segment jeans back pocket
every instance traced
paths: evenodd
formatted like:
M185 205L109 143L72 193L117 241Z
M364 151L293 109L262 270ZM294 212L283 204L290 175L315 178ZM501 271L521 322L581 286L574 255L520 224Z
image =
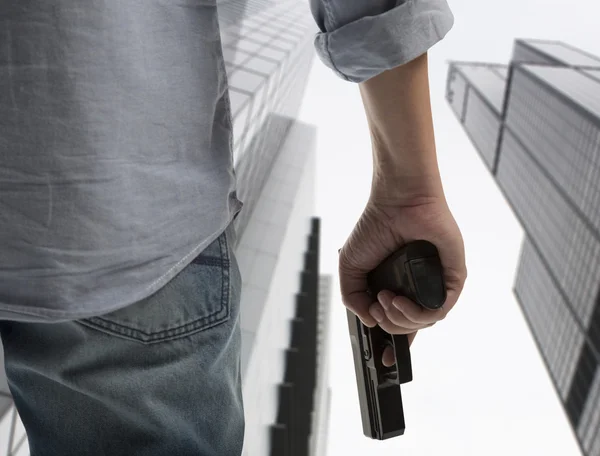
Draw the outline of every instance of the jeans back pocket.
M218 325L228 320L230 316L230 285L231 275L237 272L231 268L237 265L231 255L227 231L222 234L164 287L149 297L131 305L108 314L78 321L86 326L97 329L106 333L149 344L180 338Z

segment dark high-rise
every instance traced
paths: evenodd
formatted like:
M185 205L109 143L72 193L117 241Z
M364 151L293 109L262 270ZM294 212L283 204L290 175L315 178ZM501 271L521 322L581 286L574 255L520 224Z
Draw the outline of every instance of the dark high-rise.
M526 233L514 290L584 454L591 456L600 456L600 58L560 42L529 40L516 40L510 65L463 62L453 62L450 66L447 85L447 100L508 201Z

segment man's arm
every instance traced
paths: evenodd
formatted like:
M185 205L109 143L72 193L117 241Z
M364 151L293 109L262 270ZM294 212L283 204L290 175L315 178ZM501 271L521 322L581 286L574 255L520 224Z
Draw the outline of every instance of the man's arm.
M340 288L344 304L368 326L378 325L389 333L410 335L443 319L456 303L466 280L466 271L463 240L459 229L446 203L437 163L428 84L427 51L449 31L453 24L453 17L445 0L311 0L314 16L321 30L315 41L317 52L322 61L344 80L359 83L371 133L373 149L373 181L370 198L361 216L339 255ZM405 298L386 291L380 292L375 303L367 293L367 274L389 255L405 244L416 239L428 240L437 246L443 266L448 298L440 311L428 311ZM388 350L384 355L384 362L389 365L394 359Z
M427 51L451 29L454 19L446 0L309 0L314 17L321 31L316 37L315 44L319 57L343 79L359 83L373 141L374 161L374 184L387 184L390 179L401 179L407 185L417 180L420 188L425 184L441 192L435 147L429 93Z
M369 327L377 324L389 333L413 335L416 331L427 327L444 318L456 303L466 280L466 270L463 240L459 229L446 203L437 162L428 80L427 54L423 54L410 62L379 74L359 84L371 134L373 158L373 177L370 198L361 217L340 253L339 262L341 292L345 304ZM447 299L442 310L433 311L426 310L405 298L386 291L380 292L376 303L363 291L367 289L366 275L388 256L405 244L418 239L428 240L437 246L443 266L447 292ZM387 353L386 363L391 362L391 354Z
M366 112L373 145L373 191L378 199L397 199L401 197L413 201L419 197L443 194L437 161L429 91L427 54L423 54L410 62L391 70L382 73L359 85ZM386 190L383 195L380 190Z

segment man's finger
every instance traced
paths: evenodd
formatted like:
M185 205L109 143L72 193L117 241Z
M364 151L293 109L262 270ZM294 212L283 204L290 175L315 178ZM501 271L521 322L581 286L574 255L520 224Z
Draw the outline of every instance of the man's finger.
M377 323L379 323L383 322L386 317L385 311L380 304L380 303L377 302L372 304L369 308L369 313Z
M368 312L373 300L366 291L368 287L366 273L353 270L340 261L339 267L340 287L341 294L344 305L351 311L358 316L361 321L368 327L372 327L376 326L377 322Z
M382 357L382 362L384 366L389 367L394 365L395 363L395 355L394 350L392 346L386 346L384 350Z
M377 325L377 321L373 318L369 312L369 309L372 303L371 297L365 292L357 292L344 296L342 293L342 298L344 305L360 319L363 324L369 327L373 327Z
M392 346L387 346L384 350L382 357L382 362L384 366L389 367L395 364L395 354ZM417 333L416 331L411 333L407 335L409 346L411 346Z
M413 333L415 329L404 328L393 324L386 316L382 322L378 323L379 327L388 333L393 335L406 334Z
M388 318L393 324L403 328L418 330L423 326L416 323L407 318L393 305L393 301L396 296L394 293L388 290L383 290L377 294L379 302L385 311L385 313Z
M399 327L408 329L417 330L423 328L424 324L416 323L409 319L400 311L392 305L385 310L385 314L390 321L390 322Z
M407 298L402 296L398 296L393 299L393 307L403 314L405 318L414 323L422 326L431 324L441 320L445 317L447 312L445 308L434 310L426 309Z

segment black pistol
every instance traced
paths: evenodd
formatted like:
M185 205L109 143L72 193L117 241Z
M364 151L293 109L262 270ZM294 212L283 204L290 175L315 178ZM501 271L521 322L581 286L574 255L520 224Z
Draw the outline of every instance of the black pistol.
M378 326L370 328L362 324L359 318L348 310L347 314L352 347L364 435L373 439L383 440L404 434L405 423L400 385L412 381L412 367L407 335L390 335ZM407 244L390 256L368 275L368 291L375 302L380 291L386 289L398 295L403 295L425 308L432 310L439 309L447 299L441 263L437 248L431 242L420 240ZM382 355L386 346L393 346L395 354L395 366L387 367L382 364Z

